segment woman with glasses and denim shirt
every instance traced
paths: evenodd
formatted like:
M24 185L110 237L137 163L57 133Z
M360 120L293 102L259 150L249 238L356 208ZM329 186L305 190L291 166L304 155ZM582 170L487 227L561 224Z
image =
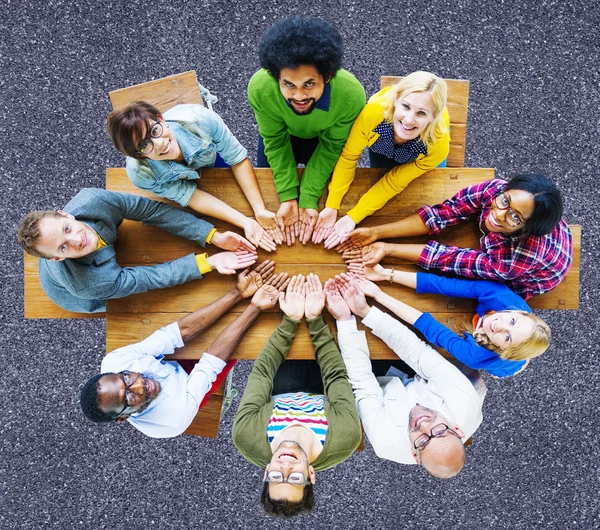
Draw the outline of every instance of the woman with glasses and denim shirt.
M126 167L127 175L136 186L189 207L196 211L228 222L243 229L249 242L268 251L275 250L275 242L282 243L282 222L277 219L275 214L266 209L263 200L252 165L247 156L247 151L232 134L219 115L201 105L193 104L178 105L161 114L157 108L145 101L136 101L119 110L112 111L107 118L107 131L115 147L127 156ZM199 171L201 167L231 167L233 174L253 209L256 220L247 217L229 206L224 202L197 188L196 180L200 178Z
M388 255L418 264L425 269L435 269L470 278L501 281L526 300L533 295L543 293L555 288L566 275L572 262L572 237L568 226L562 218L563 204L559 190L551 180L540 174L518 175L508 182L498 179L491 180L465 188L450 199L434 206L424 206L415 214L396 222L352 231L339 248L347 262L362 262L366 265L375 265ZM478 219L481 232L480 249L471 249L441 244L432 240L425 244L394 244L375 241L391 238L434 234L470 218Z
M513 375L525 369L531 358L541 355L548 349L550 342L550 328L543 320L533 314L526 302L505 285L490 281L450 278L427 273L414 273L385 268L380 265L370 266L354 263L349 268L351 272L357 275L363 292L388 308L400 318L420 331L429 342L446 350L454 357L470 368L483 369L492 375L500 378ZM419 294L426 293L440 294L450 297L471 298L477 301L476 313L472 322L464 326L465 336L461 337L438 321L429 313L424 313L382 292L380 288L372 283L386 280L412 288Z

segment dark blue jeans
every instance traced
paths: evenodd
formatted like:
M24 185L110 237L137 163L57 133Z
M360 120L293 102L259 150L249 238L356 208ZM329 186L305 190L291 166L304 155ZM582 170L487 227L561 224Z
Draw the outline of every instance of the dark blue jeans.
M369 149L368 151L369 155L370 167L373 168L393 168L399 165L395 160L384 155L376 153ZM446 167L447 158L440 163L437 167L442 168Z
M296 163L296 165L301 164L306 165L310 159L315 150L319 142L318 136L317 138L304 139L290 135L290 140ZM257 167L271 167L264 152L264 142L261 136L259 134L257 153Z
M284 361L280 366L274 378L273 385L272 395L276 395L285 393L300 392L323 394L324 390L320 368L318 364L315 360L295 360L291 361Z

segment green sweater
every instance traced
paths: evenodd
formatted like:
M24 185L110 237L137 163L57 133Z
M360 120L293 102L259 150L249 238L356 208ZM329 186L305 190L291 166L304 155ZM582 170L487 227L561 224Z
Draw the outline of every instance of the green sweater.
M285 316L256 360L251 372L234 421L232 436L234 444L247 460L265 470L271 459L272 453L267 434L267 427L273 410L274 400L272 396L273 380L279 367L289 352L300 323ZM346 460L355 450L361 441L362 435L359 417L343 360L329 328L324 322L321 316L307 320L311 340L315 349L315 357L320 367L326 399L325 412L328 424L328 430L322 452L312 464L315 470L322 470L330 468Z
M327 111L316 109L306 115L297 115L290 109L280 90L278 81L269 74L267 70L261 69L253 75L248 86L248 96L249 102L254 111L260 134L264 141L265 154L273 171L276 189L281 201L298 198L298 179L295 160L290 141L290 135L306 139L319 137L319 144L306 166L300 186L299 208L317 208L317 204L342 150L354 121L366 102L365 91L359 81L350 73L341 69L332 77L329 107Z

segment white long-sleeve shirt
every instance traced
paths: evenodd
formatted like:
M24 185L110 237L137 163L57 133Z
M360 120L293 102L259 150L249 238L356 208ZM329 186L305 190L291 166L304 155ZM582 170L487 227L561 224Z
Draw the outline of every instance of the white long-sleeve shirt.
M106 355L101 365L101 373L116 373L126 370L139 373L157 380L161 386L161 391L144 411L129 416L128 420L136 429L153 438L166 438L176 436L184 432L193 420L198 410L199 405L218 375L227 363L216 357L205 352L189 375L185 371L177 362L162 360L164 355L172 354L175 349L184 345L178 324L175 322L157 331L141 342L117 349Z
M417 373L416 377L405 387L398 377L375 377L372 371L365 332L359 331L354 320L337 322L338 339L363 426L368 439L379 457L405 464L415 464L408 429L409 412L418 403L439 412L462 429L468 439L476 430L482 422L482 406L486 391L484 382L477 374L475 382L477 389L468 377L431 347L422 341L402 323L374 307L362 321Z

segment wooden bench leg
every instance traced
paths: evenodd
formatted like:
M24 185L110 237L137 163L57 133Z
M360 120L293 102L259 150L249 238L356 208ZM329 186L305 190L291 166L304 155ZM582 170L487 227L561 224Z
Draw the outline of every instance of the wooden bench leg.
M221 414L220 419L222 420L224 416L230 407L233 401L238 394L238 390L232 387L232 381L233 367L227 375L226 382L226 390L222 406Z

